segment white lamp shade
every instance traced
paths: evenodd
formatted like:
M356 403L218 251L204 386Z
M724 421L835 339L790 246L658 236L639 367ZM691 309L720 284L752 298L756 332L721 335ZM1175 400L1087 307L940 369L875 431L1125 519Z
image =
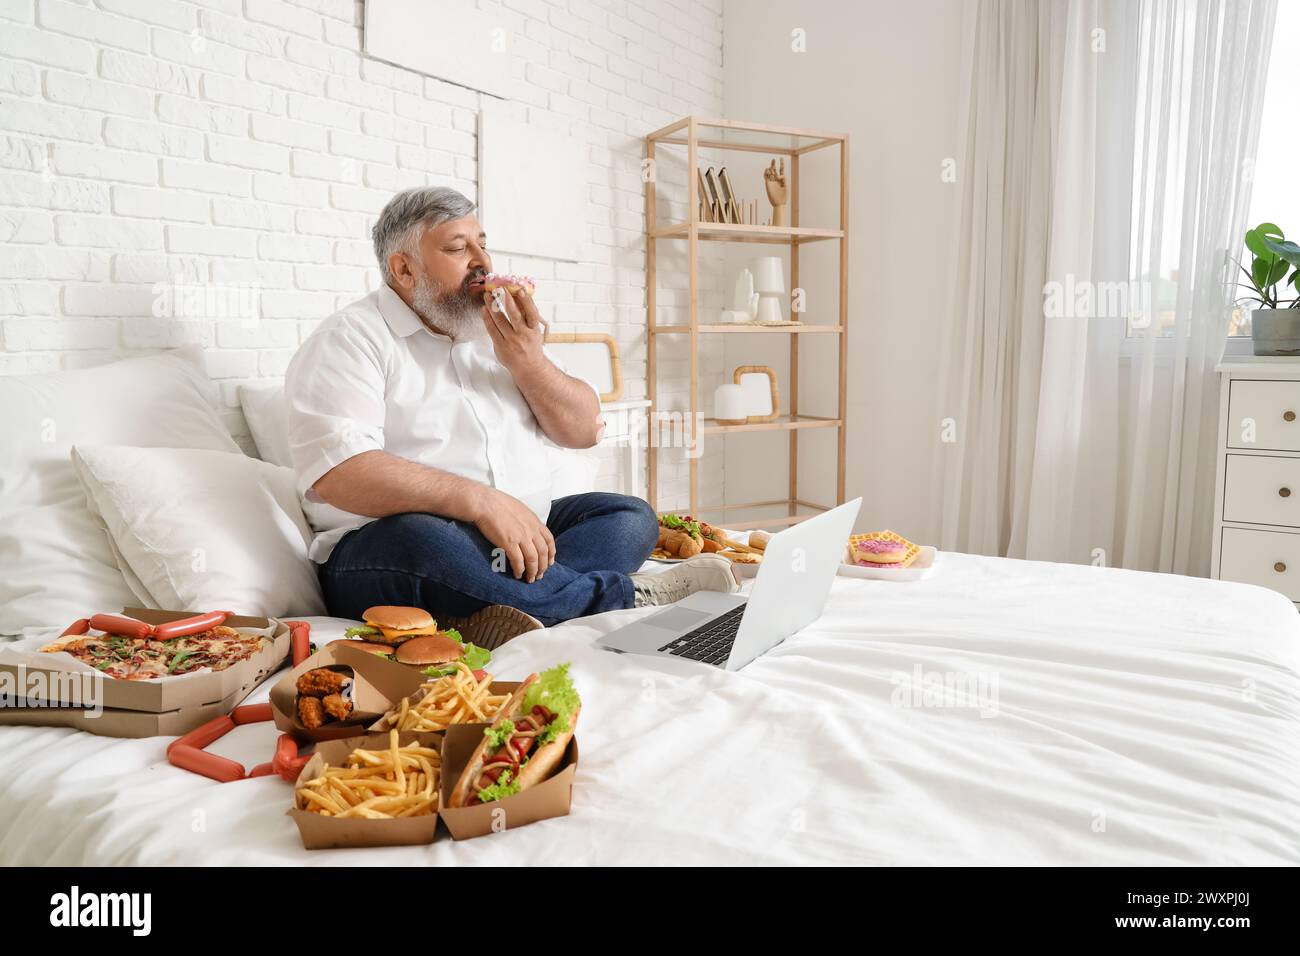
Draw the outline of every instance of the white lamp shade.
M723 384L716 389L714 399L714 418L722 420L744 420L747 416L747 402L745 392L739 384Z
M753 262L751 268L754 278L754 290L763 294L782 294L786 291L785 286L782 260L778 257L758 257Z

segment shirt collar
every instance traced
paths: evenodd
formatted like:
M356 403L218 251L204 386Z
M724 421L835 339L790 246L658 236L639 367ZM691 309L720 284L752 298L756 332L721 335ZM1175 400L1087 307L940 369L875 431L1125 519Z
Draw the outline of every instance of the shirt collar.
M378 291L378 308L394 335L400 338L406 337L422 329L429 331L419 317L388 284L382 284ZM430 331L429 334L439 338L447 338Z

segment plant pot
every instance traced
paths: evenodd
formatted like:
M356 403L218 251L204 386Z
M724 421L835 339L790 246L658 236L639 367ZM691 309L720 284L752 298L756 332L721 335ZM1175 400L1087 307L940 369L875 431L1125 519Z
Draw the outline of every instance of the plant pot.
M1253 352L1256 356L1273 356L1300 355L1300 309L1259 309L1251 311Z

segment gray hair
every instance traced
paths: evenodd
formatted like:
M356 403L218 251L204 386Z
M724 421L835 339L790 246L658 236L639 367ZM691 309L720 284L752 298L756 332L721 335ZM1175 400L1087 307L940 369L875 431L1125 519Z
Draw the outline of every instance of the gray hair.
M476 204L456 190L446 187L417 187L397 193L382 210L373 228L372 235L374 248L385 283L392 283L393 277L388 264L389 256L398 251L416 256L419 240L425 229L469 215L476 208Z

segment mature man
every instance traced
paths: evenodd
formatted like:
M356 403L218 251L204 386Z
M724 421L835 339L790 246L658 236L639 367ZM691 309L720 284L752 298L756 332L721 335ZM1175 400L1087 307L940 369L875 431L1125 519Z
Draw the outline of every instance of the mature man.
M380 288L325 320L296 353L285 376L292 455L304 509L316 533L311 548L331 614L358 619L370 605L413 605L442 617L465 617L493 605L510 606L549 624L601 611L676 601L699 589L734 591L738 586L730 561L705 554L661 574L635 574L657 541L657 516L641 498L593 492L552 500L549 443L568 448L590 448L599 438L599 400L591 385L566 373L543 346L545 327L529 292L485 292L482 279L493 267L471 201L451 188L418 188L397 194L380 214L372 234L384 284Z

